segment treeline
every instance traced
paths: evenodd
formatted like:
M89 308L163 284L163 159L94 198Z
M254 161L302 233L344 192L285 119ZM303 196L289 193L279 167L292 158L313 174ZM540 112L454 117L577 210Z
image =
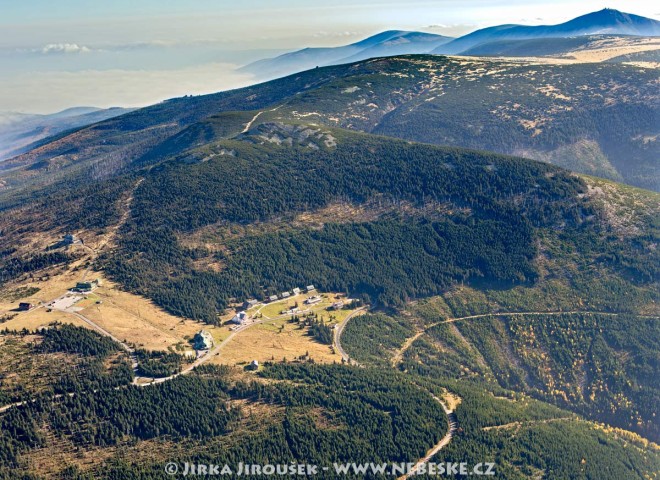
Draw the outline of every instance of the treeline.
M133 381L134 375L131 359L121 346L110 339L88 329L67 324L55 323L35 331L24 329L20 331L1 330L1 335L36 335L38 340L25 345L25 349L20 355L42 356L49 360L56 357L50 354L63 352L79 357L68 362L66 368L57 368L50 372L48 365L42 375L47 377L47 383L40 386L39 379L34 386L29 378L21 378L21 383L10 390L0 391L0 398L4 404L35 398L35 387L38 394L47 397L55 395L65 395L73 392L90 391L127 385ZM14 372L0 372L0 376L9 375ZM4 386L0 377L0 387Z
M111 339L87 328L75 326L70 324L60 324L56 323L34 332L42 336L42 341L36 349L40 352L62 352L79 354L85 356L93 356L101 359L121 349L121 346Z
M184 356L173 352L157 351L149 351L142 349L138 349L135 353L138 360L138 374L145 377L160 378L170 376L180 372L183 364L186 360Z
M657 146L641 141L641 137L653 134L659 113L657 105L646 100L657 96L653 86L653 71L636 69L632 66L614 65L597 68L585 64L565 66L541 65L508 67L506 72L476 75L466 74L466 69L480 68L498 70L502 65L487 64L468 66L451 60L442 63L444 80L443 95L432 99L433 93L421 97L428 101L416 101L413 108L402 107L370 122L372 130L365 126L357 127L378 134L436 144L447 144L539 158L575 171L626 182L641 187L658 190L656 159L658 152ZM377 105L393 94L391 89L372 100ZM326 116L338 115L333 107L324 112ZM602 94L612 98L613 102L603 102ZM544 88L556 89L557 97L550 91L544 93ZM529 119L543 119L530 125ZM422 73L413 68L415 77ZM592 143L586 150L584 141ZM332 92L326 89L324 93L331 96Z
M310 335L316 339L320 343L328 345L332 345L334 337L334 329L329 325L325 323L322 319L314 318L310 318L308 321L309 327L309 331Z
M232 148L237 156L231 161L211 161L192 165L178 162L167 162L155 168L136 193L132 217L144 228L169 227L177 231L187 231L220 221L243 223L269 219L276 215L319 208L334 200L344 198L359 202L380 195L396 200L408 200L420 205L436 202L451 202L472 207L481 214L515 212L511 200L514 195L526 195L522 208L535 223L544 224L581 218L573 195L583 192L585 187L580 180L546 164L483 152L436 147L333 130L339 145L335 148L316 151L303 146L282 147L254 145L244 141L225 141L212 148ZM277 124L270 124L271 134L290 135ZM558 201L555 211L541 209L547 201Z
M30 273L50 267L67 263L73 260L73 257L63 252L51 252L47 253L38 253L30 256L16 257L9 257L4 260L0 259L0 285L18 277L24 274Z

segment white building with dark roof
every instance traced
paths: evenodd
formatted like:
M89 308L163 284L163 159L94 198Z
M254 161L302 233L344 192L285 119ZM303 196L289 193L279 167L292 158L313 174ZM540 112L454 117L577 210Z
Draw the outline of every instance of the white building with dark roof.
M320 296L316 295L308 298L304 301L305 304L310 305L318 303L322 300Z
M214 344L213 336L207 330L202 330L196 334L193 341L195 350L208 350L212 348Z
M231 322L238 325L242 325L246 323L249 318L249 317L245 311L242 311L238 313L232 318Z

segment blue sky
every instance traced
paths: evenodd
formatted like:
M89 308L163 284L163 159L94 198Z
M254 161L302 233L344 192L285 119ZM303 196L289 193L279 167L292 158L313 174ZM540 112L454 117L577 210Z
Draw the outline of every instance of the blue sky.
M0 111L50 112L76 105L114 106L144 105L175 96L210 92L250 84L251 78L234 71L236 67L254 60L305 46L331 46L349 43L386 29L420 30L455 36L486 26L503 23L546 24L559 23L582 14L608 7L659 19L660 6L654 1L596 1L475 0L447 1L335 0L331 2L316 2L308 0L215 0L0 0L0 69Z

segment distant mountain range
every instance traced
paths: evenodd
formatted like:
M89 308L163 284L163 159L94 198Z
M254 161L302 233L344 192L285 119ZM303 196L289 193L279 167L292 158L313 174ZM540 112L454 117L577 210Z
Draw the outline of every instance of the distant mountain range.
M278 56L274 58L261 60L245 66L241 70L251 73L261 78L275 78L295 72L309 69L319 66L325 66L349 63L377 57L427 53L455 39L440 35L418 32L394 30L380 33L353 44L339 47L319 48L307 48Z
M567 38L596 35L660 36L660 22L652 19L611 9L604 10L587 14L561 24L548 26L502 25L484 28L458 38L453 38L425 33L404 31L387 31L350 45L331 48L307 48L249 64L240 69L263 79L269 79L320 66L326 66L354 62L376 57L429 53L436 54L475 55L485 52L492 55L503 54L518 56L538 55L540 51L548 50L552 55L570 50L579 39L566 43ZM512 49L510 42L518 42Z
M429 53L440 54L460 54L473 47L496 41L547 38L563 38L587 35L601 34L618 35L653 36L660 35L660 22L644 17L626 13L611 9L605 9L600 11L587 14L561 24L548 26L502 25L481 29L454 40L443 47L434 49Z
M94 107L74 107L52 114L43 115L39 114L27 114L12 112L0 112L0 161L7 159L33 148L40 140L69 130L86 126L132 111L132 109L118 108L101 109Z
M239 69L253 74L259 80L273 79L321 66L346 64L379 57L390 57L411 54L449 54L471 56L507 56L511 57L548 56L572 56L573 52L607 47L624 45L619 58L606 61L657 61L657 39L642 38L660 36L660 21L611 9L604 10L587 14L558 25L543 26L503 25L485 28L457 38L421 32L394 30L386 31L349 45L324 48L307 48L251 63ZM11 112L0 112L0 162L33 149L45 139L129 112L133 109L118 108L102 109L91 107L78 107L47 115L24 114ZM638 51L628 47L641 43L646 42Z

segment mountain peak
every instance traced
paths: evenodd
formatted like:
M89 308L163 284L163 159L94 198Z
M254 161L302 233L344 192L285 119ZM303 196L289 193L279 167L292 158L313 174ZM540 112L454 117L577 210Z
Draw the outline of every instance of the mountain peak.
M609 15L609 16L616 15L624 15L624 13L616 9L608 8L603 8L603 9L599 11L593 12L590 14L586 14L589 15L604 15L602 16Z
M620 20L629 21L634 21L635 17L642 19L646 17L640 17L636 15L630 14L625 13L615 9L607 8L598 11L587 13L567 22L564 24L574 22L579 20L600 21L608 21L613 20L622 21Z
M388 30L376 34L354 43L345 46L320 48L305 48L270 59L261 60L245 66L241 69L255 74L262 78L272 78L320 66L327 66L354 62L376 57L384 57L408 54L418 54L427 53L441 45L452 40L452 38L436 34L412 31L398 30Z
M449 39L449 37L445 37L441 35L414 31L398 30L387 30L371 36L355 43L351 44L351 46L366 48L387 44L395 40L409 38L436 40L445 39Z
M652 36L660 34L660 23L652 19L619 11L615 9L606 8L599 11L586 14L562 24L555 26L557 29L566 31L577 30L576 33L581 34L580 30L585 30L585 33L609 33L629 35L645 35Z
M649 18L623 12L614 9L606 8L605 9L580 16L561 24L532 26L526 25L499 25L478 30L439 47L431 53L438 54L460 54L478 45L505 40L517 40L539 38L563 38L579 36L600 34L646 36L660 36L660 22Z

